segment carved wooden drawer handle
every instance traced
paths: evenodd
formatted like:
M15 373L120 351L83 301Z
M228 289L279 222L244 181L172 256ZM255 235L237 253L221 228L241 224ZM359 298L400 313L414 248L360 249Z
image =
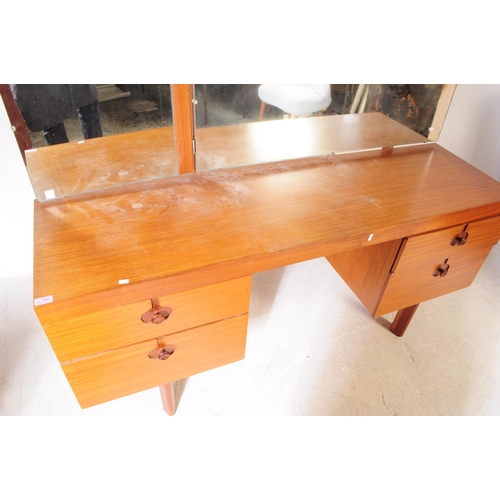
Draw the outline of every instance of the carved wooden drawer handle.
M451 240L450 244L453 246L457 244L460 246L464 246L467 241L468 237L468 233L466 230L468 225L469 224L465 225L462 232L458 234L455 238Z
M177 346L173 345L166 345L164 341L164 337L157 338L158 346L154 349L148 353L148 358L163 361L168 359L169 357L173 355L177 348Z
M173 355L177 348L177 346L173 345L165 345L161 344L155 349L149 352L148 357L152 359L163 361L168 359L172 355Z
M449 270L450 266L448 263L448 259L447 259L433 272L433 276L438 277L442 277L446 276Z
M141 320L145 323L160 324L164 321L169 318L172 313L172 309L168 307L162 307L159 303L159 299L155 297L151 299L152 308L146 312L141 316Z

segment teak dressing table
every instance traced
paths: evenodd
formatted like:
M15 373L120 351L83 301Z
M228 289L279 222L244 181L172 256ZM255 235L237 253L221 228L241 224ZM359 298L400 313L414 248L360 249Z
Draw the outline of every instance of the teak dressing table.
M36 312L73 391L83 409L159 385L166 412L175 413L172 382L244 358L252 274L313 258L326 257L374 317L398 310L390 330L397 335L403 335L419 303L470 285L492 247L500 239L500 184L435 143L342 154L334 154L190 174L117 187L41 203L35 200L34 261L34 303Z

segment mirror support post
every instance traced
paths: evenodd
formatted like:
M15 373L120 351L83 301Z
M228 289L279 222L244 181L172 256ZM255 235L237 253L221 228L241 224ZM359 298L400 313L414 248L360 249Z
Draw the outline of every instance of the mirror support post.
M195 129L194 110L194 106L193 102L194 96L194 84L172 84L171 89L175 140L178 160L178 174L195 173L194 131Z

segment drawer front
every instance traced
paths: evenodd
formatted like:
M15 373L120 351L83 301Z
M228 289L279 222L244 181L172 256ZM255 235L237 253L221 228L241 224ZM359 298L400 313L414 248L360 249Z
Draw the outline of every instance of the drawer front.
M61 366L82 408L88 407L190 376L214 368L244 359L248 315L247 314L170 335L164 339L167 345L176 347L175 352L166 360L150 359L147 355L159 346L156 339L108 352L79 361L66 363Z
M473 222L467 225L466 230L468 236L465 244L450 244L464 230L465 224L409 238L394 272L391 276L381 301L377 310L376 315L384 314L410 306L466 287L470 285L484 262L492 247L497 243L500 236L500 216L482 221ZM441 276L438 271L440 267L447 271Z
M40 318L48 338L60 362L64 362L133 344L156 337L167 335L248 312L251 286L251 276L248 276L187 291L159 297L160 306L171 308L172 314L160 324L145 323L140 319L144 313L152 308L151 299L73 318L69 314L61 320L61 315Z

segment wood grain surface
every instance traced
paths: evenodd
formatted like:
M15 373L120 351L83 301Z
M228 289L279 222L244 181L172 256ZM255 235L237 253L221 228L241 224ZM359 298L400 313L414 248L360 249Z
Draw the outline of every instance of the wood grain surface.
M11 126L16 138L17 143L22 155L24 163L26 163L26 156L25 151L32 148L32 144L29 131L22 116L8 84L0 84L0 95L3 101Z
M34 298L52 297L53 302L39 307L58 308L57 303L74 299L74 305L89 302L105 303L107 307L148 299L152 295L164 295L242 276L293 263L443 228L500 214L500 184L439 146L433 144L263 165L213 172L190 174L70 199L43 203L35 202L34 261ZM127 285L118 284L123 279L129 280ZM72 302L61 304L62 309Z
M195 160L193 144L194 134L195 136L194 123L195 117L193 104L194 92L194 85L188 84L175 84L171 86L172 92L172 100L175 138L178 168L179 174L190 173L195 171ZM151 143L150 150L155 151L157 146Z
M186 291L159 297L160 306L172 308L171 316L161 324L148 324L141 321L142 315L152 307L151 301L147 300L103 310L83 311L79 308L69 308L50 314L50 308L36 308L46 334L59 361L63 362L151 339L155 337L171 335L173 333L238 315L248 313L251 284L251 276Z
M337 253L326 258L372 315L375 314L389 281L391 268L402 245L402 239L397 239L375 245L356 249L352 251Z
M391 276L384 294L375 314L376 316L408 307L463 288L470 286L490 251L500 238L500 216L470 223L467 229L469 235L467 243L462 246L450 244L451 240L462 231L465 223L438 231L408 238L408 240L395 271ZM446 276L434 276L433 273L445 260L450 267Z
M246 314L170 335L168 339L168 345L174 345L178 348L171 357L163 361L150 359L147 354L158 346L157 340L152 340L114 350L79 361L66 363L61 366L82 408L98 404L157 386L185 378L198 373L240 360L244 358L248 315Z
M327 259L373 316L379 316L397 310L406 308L434 298L469 286L472 282L487 256L500 237L500 216L470 223L464 221L459 225L394 241L386 242L370 247L365 247L328 256ZM450 244L456 235L460 234L466 224L469 235L467 243L462 246ZM450 268L445 276L433 276L434 271L446 261Z

